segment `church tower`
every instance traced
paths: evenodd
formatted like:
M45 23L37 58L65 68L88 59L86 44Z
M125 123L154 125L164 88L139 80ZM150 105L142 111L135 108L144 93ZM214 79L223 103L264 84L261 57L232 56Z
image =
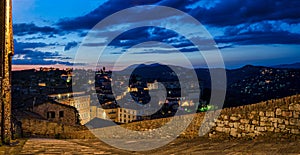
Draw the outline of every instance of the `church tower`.
M14 52L13 43L12 17L12 1L10 0L0 0L0 56L0 66L1 64L0 73L0 85L1 89L0 98L0 115L1 119L0 120L1 126L0 131L1 129L1 142L4 143L10 143L11 137L11 81L11 66L12 56Z

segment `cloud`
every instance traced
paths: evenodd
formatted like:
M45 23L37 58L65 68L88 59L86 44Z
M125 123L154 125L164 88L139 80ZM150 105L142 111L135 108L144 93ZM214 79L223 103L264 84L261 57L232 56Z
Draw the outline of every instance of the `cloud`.
M18 42L18 41L14 39L14 46L16 47L14 47L16 51L22 50L25 49L30 48L34 49L40 47L44 47L52 45L55 45L53 44L48 44L41 42Z
M58 64L71 65L73 64L65 60L69 60L72 58L63 55L58 52L43 52L35 49L41 47L46 47L50 45L54 45L57 43L51 44L41 43L39 42L35 43L31 42L27 43L23 42L19 42L15 40L14 42L15 48L15 54L13 58L12 63L15 64L22 65L20 64L27 65L29 64L34 65L45 65Z
M131 7L139 5L158 5L172 7L178 9L191 15L197 19L202 23L217 26L222 26L237 25L243 23L247 23L258 22L268 20L283 20L290 23L295 22L299 22L300 16L299 12L300 8L300 1L265 0L263 3L259 0L234 0L201 2L194 0L189 0L185 1L179 0L152 0L140 1L136 0L129 2L121 0L111 0L104 3L97 8L86 15L74 18L69 18L61 19L57 24L61 29L66 30L71 30L90 29L103 19L108 16L121 10ZM121 21L124 19L117 19Z
M287 32L288 31L280 31L271 33L265 32L254 32L242 33L236 36L226 36L215 38L216 42L221 43L231 43L237 45L248 45L267 44L300 44L300 35Z
M32 40L45 39L45 37L39 36L34 36L32 37L27 38L24 40Z
M193 47L191 48L182 48L177 50L169 49L170 48L162 49L150 49L138 52L132 53L135 54L165 54L178 53L180 50L180 52L185 53L195 52L200 51L197 48Z
M292 23L295 22L299 22L300 16L299 12L300 8L300 1L293 1L271 0L267 0L263 1L257 0L242 0L244 1L236 0L227 0L225 1L219 1L213 8L198 7L190 10L189 13L196 18L201 22L205 24L208 24L216 26L221 26L238 25L244 23L249 23L265 21L270 20L280 20Z
M204 26L220 28L223 34L219 36L215 36L215 41L219 44L226 44L218 48L233 48L239 45L276 44L300 44L300 34L287 29L282 28L283 24L291 25L300 23L300 1L292 1L270 0L261 1L257 0L242 0L210 1L206 3L205 1L188 0L184 1L180 0L147 0L143 1L137 0L128 1L118 0L111 0L104 3L92 11L82 16L71 18L65 18L61 19L52 26L38 26L32 23L24 23L14 24L14 33L16 36L37 35L26 39L29 40L47 38L53 38L59 35L63 35L72 32L78 33L79 37L85 36L90 29L103 19L114 13L127 8L140 5L157 5L173 7L189 14L200 21ZM141 27L123 33L113 40L109 45L115 48L120 48L120 51L114 51L110 54L121 54L129 48L138 44L149 41L156 41L165 43L173 46L184 52L193 52L198 51L192 43L184 37L172 31L156 27ZM47 52L38 53L41 51L33 50L41 47L54 46L54 44L48 44L40 42L30 43L23 43L21 42L16 44L16 53L23 54L21 57L23 62L25 57L38 62L42 60L54 59L63 60L64 55ZM105 30L100 31L97 37L106 38L116 32L113 30ZM129 23L123 23L125 19L114 19L125 24L134 24L134 22L144 22L142 16L137 13L135 19ZM67 51L74 47L78 46L78 42L73 41L66 44L64 50ZM102 42L98 43L91 42L82 44L85 46L94 47L106 45ZM159 53L173 52L170 50L155 50L151 51L141 51L140 54L152 52ZM156 20L164 22L164 17L158 15ZM204 39L203 48L209 50L211 45L204 46L206 43ZM174 25L182 26L180 22L175 22ZM37 52L37 57L29 53ZM39 56L40 60L35 60Z
M108 16L121 10L138 5L148 5L146 4L166 6L175 8L185 12L191 15L205 25L221 28L225 27L224 36L219 36L215 37L217 43L225 43L229 45L220 47L222 48L231 48L235 45L256 44L290 44L299 43L299 38L298 34L291 33L289 30L283 30L273 24L267 23L270 21L277 21L278 24L287 23L287 24L300 23L300 16L299 12L300 8L300 1L267 0L263 2L256 0L246 0L242 1L238 0L216 1L208 1L210 2L191 0L186 1L178 0L151 0L141 1L135 0L130 2L119 0L111 0L104 3L94 10L87 14L79 17L62 19L56 23L59 28L66 31L75 31L91 29L97 23ZM145 28L138 28L127 32L117 37L114 41L110 43L110 46L129 48L137 44L147 41L158 41L167 43L177 48L182 48L182 51L194 51L189 47L193 45L187 40L174 32L151 27L147 27ZM87 43L83 46L100 46L104 43ZM106 31L101 33L104 38L114 32L110 31ZM133 22L141 22L142 18L137 15L137 19ZM255 26L254 23L262 23ZM118 19L122 24L122 19ZM135 24L133 23L125 23L128 24ZM243 25L242 28L238 26Z
M189 46L190 46L194 45L184 37L180 35L173 31L162 28L154 27L139 27L141 28L136 28L125 32L120 35L112 41L109 45L110 46L121 47L125 49L129 48L133 46L144 42L153 41L161 42L169 44L177 48Z
M61 31L53 27L47 26L40 27L35 25L36 24L30 23L17 23L19 24L14 24L13 27L14 35L18 36L22 36L36 34L51 35L60 33Z
M58 64L71 65L73 64L67 61L62 61L64 60L68 60L72 58L62 56L62 55L57 52L45 52L29 50L22 50L20 51L14 51L16 52L14 57L13 57L12 62L13 64L22 65L49 65Z
M90 29L94 26L100 21L106 17L114 13L124 9L138 5L141 5L154 4L160 1L158 0L142 0L144 1L136 0L130 1L130 2L122 0L111 0L104 3L94 10L87 14L86 15L74 18L64 18L57 22L57 25L62 29L68 31L74 31L86 29Z
M16 59L18 60L13 59L12 62L15 65L54 65L58 64L70 66L74 65L73 63L61 61L49 60L33 59Z
M266 21L262 22L249 24L242 24L238 26L234 26L228 27L225 29L224 36L217 37L215 38L216 42L221 43L228 43L236 45L247 45L268 44L300 44L300 34L298 33L292 33L280 27L280 24L275 23L273 22Z
M72 42L67 43L67 44L64 49L64 51L67 51L71 49L72 48L76 47L78 44L78 43L74 41Z
M83 46L92 47L96 47L103 46L106 44L104 43L85 43L81 45Z

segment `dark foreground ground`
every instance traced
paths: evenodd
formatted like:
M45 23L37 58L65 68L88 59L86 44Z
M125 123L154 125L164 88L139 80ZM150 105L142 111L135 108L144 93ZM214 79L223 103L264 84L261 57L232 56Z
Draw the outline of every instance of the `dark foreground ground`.
M158 154L162 155L177 154L300 154L300 139L292 140L287 139L283 140L267 139L241 140L228 140L216 141L208 140L201 138L191 140L183 139L178 139L161 148L149 151L143 152L135 152L118 149L110 146L96 139L70 139L66 140L50 139L31 138L26 140L20 140L19 143L14 146L5 146L0 147L0 154Z

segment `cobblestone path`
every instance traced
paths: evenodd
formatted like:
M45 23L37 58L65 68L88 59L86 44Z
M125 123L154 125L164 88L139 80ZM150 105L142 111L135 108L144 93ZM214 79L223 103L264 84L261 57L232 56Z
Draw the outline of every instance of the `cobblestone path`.
M163 154L216 154L268 154L300 154L300 140L288 141L289 140L281 141L271 141L267 142L263 140L255 140L245 141L247 140L239 141L235 140L217 141L209 141L202 139L187 140L185 139L178 139L164 147L149 151L143 152L135 152L118 149L110 146L98 140L94 139L85 140L79 139L62 140L54 139L46 139L32 138L27 141L23 147L20 154L81 154L79 155L86 154Z

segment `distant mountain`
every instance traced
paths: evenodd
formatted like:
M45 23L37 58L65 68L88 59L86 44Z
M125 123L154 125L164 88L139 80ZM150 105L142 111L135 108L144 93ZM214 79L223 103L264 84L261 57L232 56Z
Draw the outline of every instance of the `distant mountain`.
M175 67L181 70L187 70L191 71L191 69L186 68L178 66L169 66L157 63L153 63L155 64L135 64L128 67L122 71L121 72L125 73L129 70L135 68L134 72L133 73L141 76L147 79L162 79L167 80L174 79L174 77L170 76L169 77L169 73L173 72L171 68ZM251 65L247 65L241 68L229 70L226 70L227 79L227 83L230 84L237 82L241 80L252 76L256 76L260 74L261 69L265 68L269 68L270 67L255 66ZM209 69L205 68L196 68L195 71L198 77L198 79L204 82L204 87L210 87L210 74Z
M300 62L298 63L288 64L284 64L280 65L272 66L272 68L283 68L296 69L300 69Z
M153 63L151 64L134 64L129 66L124 70L129 69L133 69L138 68L149 67L164 66L164 65L157 63Z
M177 67L182 69L186 69L186 68L175 66L169 66L157 63L153 63L155 64L142 64L138 65L136 64L132 65L121 71L118 73L121 74L126 75L130 73L130 70L131 72L134 67L134 69L132 74L138 75L144 78L145 79L157 79L158 81L163 80L173 80L178 78L176 76L168 75L173 72L171 68L169 67Z
M255 76L258 76L260 73L261 69L265 68L269 68L268 67L256 66L251 65L247 65L241 68L229 70L226 70L227 78L227 83L230 84L240 81L240 80Z

